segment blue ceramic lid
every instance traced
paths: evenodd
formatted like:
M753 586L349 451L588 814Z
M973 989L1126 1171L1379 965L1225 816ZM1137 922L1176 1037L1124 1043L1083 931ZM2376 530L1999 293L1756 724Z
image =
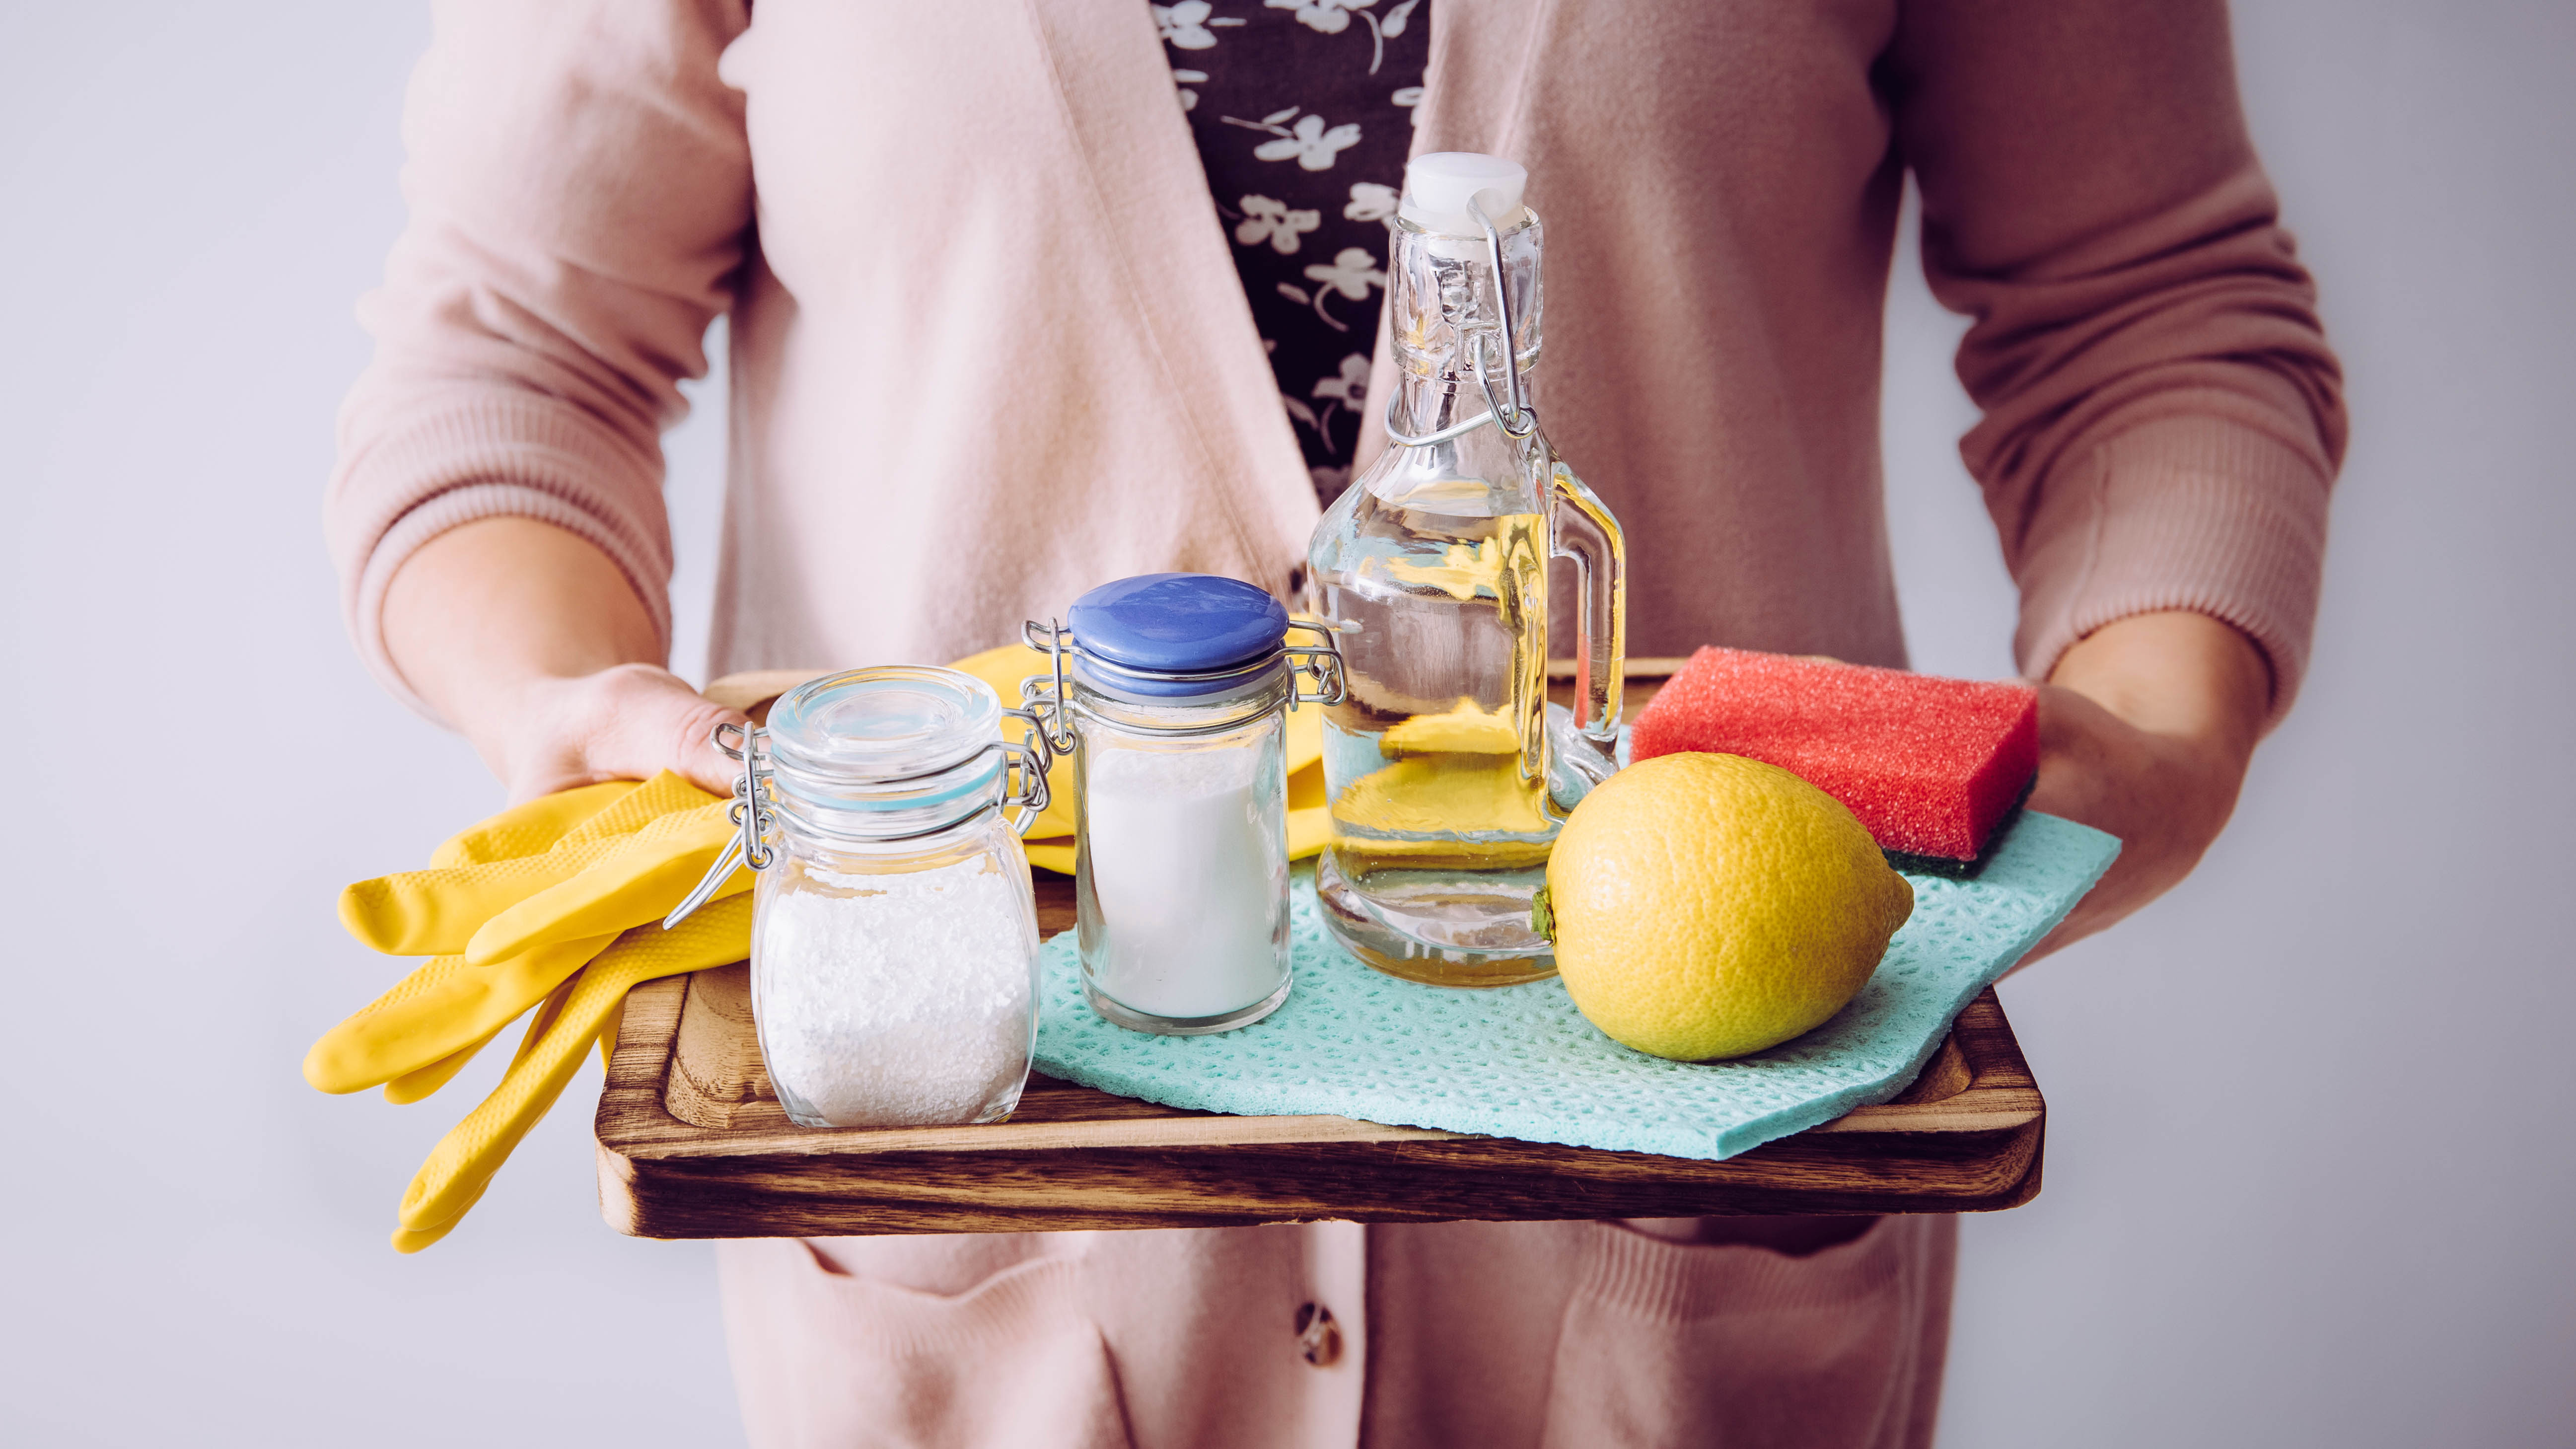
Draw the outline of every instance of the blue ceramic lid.
M1245 666L1280 652L1289 620L1285 606L1261 589L1231 578L1189 573L1158 573L1131 577L1097 587L1073 603L1067 620L1083 656L1123 670L1196 674Z

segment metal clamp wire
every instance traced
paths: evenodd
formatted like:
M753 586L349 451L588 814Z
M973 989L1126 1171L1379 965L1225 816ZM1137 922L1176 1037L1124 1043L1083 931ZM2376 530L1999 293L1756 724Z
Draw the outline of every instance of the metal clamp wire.
M661 923L671 930L706 903L738 867L746 866L757 874L776 864L776 853L764 841L776 818L767 804L768 786L774 786L775 762L761 747L768 733L760 727L721 722L709 732L716 750L742 763L727 816L737 830L701 880ZM1023 837L1052 798L1047 777L1053 758L1043 724L1027 710L1005 709L1001 713L1028 721L1032 733L1021 741L996 740L965 758L970 760L992 749L1003 756L1005 821ZM950 830L975 811L926 829L897 835L867 837L872 843L911 840ZM962 759L937 769L870 783L891 787L946 775L967 761ZM726 742L728 730L741 742L739 747Z
M1288 629L1309 631L1320 638L1321 643L1314 645L1283 645L1282 653L1292 661L1292 674L1302 672L1315 680L1316 692L1310 695L1292 682L1291 708L1300 703L1315 703L1331 706L1341 705L1347 698L1347 663L1339 648L1335 630L1330 625L1293 619Z
M1517 355L1517 321L1509 294L1498 228L1472 196L1466 208L1485 234L1501 328L1499 338L1508 378L1509 404L1497 395L1487 358L1487 341L1496 335L1481 328L1468 336L1469 361L1489 407L1487 412L1426 434L1408 435L1396 426L1396 396L1390 395L1385 411L1386 433L1391 446L1421 447L1461 437L1492 421L1513 442L1526 440L1537 430L1537 418L1528 398Z
M1537 425L1529 407L1525 383L1517 363L1517 325L1507 283L1499 230L1473 195L1468 197L1467 209L1484 233L1492 267L1504 365L1510 382L1511 406L1507 413L1495 397L1487 370L1481 336L1470 352L1481 386L1505 433L1515 439L1526 437Z
M1213 736L1239 730L1269 712L1268 705L1257 711L1247 711L1214 723L1195 725L1150 725L1104 715L1076 700L1061 703L1049 697L1049 682L1042 676L1034 676L1024 682L1023 687L1034 704L1051 708L1061 704L1063 714L1106 725L1122 732L1160 738L1189 738Z
M1064 706L1070 695L1065 673L1065 655L1073 648L1069 629L1051 618L1044 626L1033 620L1023 622L1023 643L1050 656L1053 673L1053 694L1043 697L1031 691L1025 678L1022 684L1023 703L1031 706L1030 715L1050 749L1057 755L1071 755L1078 744ZM1054 723L1050 728L1043 719L1051 708Z
M773 772L761 766L759 744L766 732L757 727L728 722L720 722L709 732L712 745L727 757L741 762L743 767L734 784L734 798L726 813L736 830L704 876L662 921L663 930L673 929L707 902L738 867L746 864L757 873L774 863L774 854L761 839L771 822L761 786ZM728 730L742 742L739 747L725 743Z
M1427 434L1411 435L1403 433L1397 425L1397 399L1390 395L1385 411L1384 421L1387 439L1391 445L1401 447L1422 447L1456 439L1498 419L1491 410Z

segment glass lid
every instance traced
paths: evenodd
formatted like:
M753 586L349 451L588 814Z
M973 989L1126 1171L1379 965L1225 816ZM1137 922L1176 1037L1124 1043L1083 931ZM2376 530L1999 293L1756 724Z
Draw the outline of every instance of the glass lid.
M766 724L772 759L791 770L849 784L890 783L946 770L985 752L1000 739L1001 702L989 685L956 670L923 666L881 666L847 671L806 682L779 698Z

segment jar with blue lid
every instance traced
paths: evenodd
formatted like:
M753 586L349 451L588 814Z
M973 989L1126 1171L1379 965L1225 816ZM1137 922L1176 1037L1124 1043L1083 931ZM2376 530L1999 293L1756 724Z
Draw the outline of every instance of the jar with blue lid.
M789 1118L806 1127L941 1125L998 1121L1014 1111L1028 1073L1038 1017L1038 934L1022 832L1045 803L1048 751L1031 715L1004 707L989 685L952 669L892 666L847 671L801 684L774 703L765 726L741 732L740 748L717 742L745 765L737 789L744 861L758 872L750 959L755 1027L768 1076ZM1003 739L1006 715L1027 722L1026 742Z
M1253 585L1215 576L1166 572L1127 578L1094 589L1075 602L1063 624L1027 624L1027 642L1051 655L1051 672L1027 679L1022 692L1047 727L1051 749L1073 754L1077 795L1077 938L1087 1000L1102 1018L1137 1031L1186 1036L1231 1030L1259 1021L1285 1003L1291 988L1284 712L1300 704L1338 702L1344 690L1338 649L1329 630L1291 621L1281 603Z

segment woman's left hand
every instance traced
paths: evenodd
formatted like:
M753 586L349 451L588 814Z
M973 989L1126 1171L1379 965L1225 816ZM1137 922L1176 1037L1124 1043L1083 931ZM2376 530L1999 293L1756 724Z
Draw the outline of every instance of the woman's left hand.
M2101 628L2066 651L2039 693L2041 762L2028 807L2097 827L2121 838L2121 853L2105 877L2023 964L2112 925L2182 881L2215 839L2231 815L2253 750L2269 714L2272 682L2264 655L2243 633L2204 614L2176 611L2133 616Z

